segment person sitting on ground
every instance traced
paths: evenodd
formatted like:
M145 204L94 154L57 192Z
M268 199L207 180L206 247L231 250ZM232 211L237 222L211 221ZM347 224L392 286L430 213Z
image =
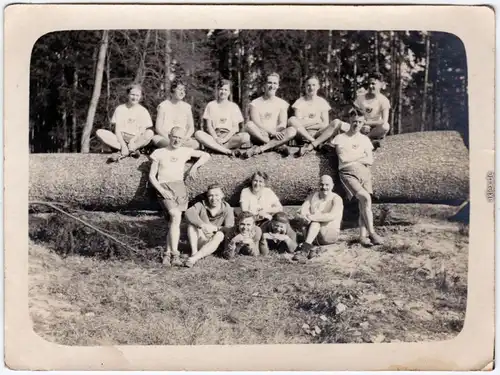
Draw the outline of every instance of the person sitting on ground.
M383 80L381 73L373 73L368 78L368 84L367 91L357 96L354 105L356 108L360 109L364 116L365 122L363 127L360 132L366 135L373 141L375 148L380 147L380 140L382 140L390 130L389 120L390 102L388 98L380 92Z
M268 249L276 251L280 253L293 253L297 247L296 233L291 227L287 215L283 212L277 212L272 216L272 220L266 223L262 226L263 236L267 243Z
M195 131L195 138L202 144L210 149L223 154L232 156L236 156L238 153L232 150L240 148L244 144L250 145L250 135L245 132L239 132L240 123L244 121L241 111L237 104L228 100L231 91L231 81L224 79L217 84L217 99L208 103L205 109L203 116L206 131L201 130Z
M317 76L311 76L306 79L305 86L305 95L296 100L292 107L295 111L294 115L288 121L288 125L296 129L297 133L296 139L299 145L303 142L310 144L326 130L329 124L329 111L331 107L325 99L317 95L320 85L319 80ZM299 150L298 155L303 155L312 149L312 147L306 148L304 144Z
M195 204L186 211L185 217L188 224L187 230L188 238L191 249L191 257L187 259L185 266L190 268L194 266L197 261L214 253L219 247L224 239L224 232L233 227L235 223L233 208L224 200L224 193L219 185L214 184L209 186L204 200Z
M153 137L152 141L155 146L159 148L165 147L169 145L169 135L173 127L180 127L184 132L183 136L184 142L183 146L195 149L199 149L199 143L193 138L194 130L194 123L191 105L184 101L186 94L186 86L181 80L173 80L170 90L171 94L171 98L160 103L157 108L157 114L155 128L157 134Z
M267 81L264 87L265 91L263 95L250 103L250 121L245 125L245 129L250 135L252 142L259 145L245 151L242 155L245 158L260 154L267 151L275 150L281 153L285 156L289 156L289 150L286 144L296 136L296 129L287 126L287 110L290 104L275 95L279 87L279 82L280 76L276 73L272 73L266 76Z
M358 222L360 230L360 237L359 241L363 246L378 245L383 243L383 238L376 233L374 228L371 204L372 184L372 180L370 168L373 163L373 146L370 140L367 136L360 133L365 121L363 114L354 109L351 113L351 127L348 132L337 135L332 141L339 159L339 176L347 195L347 199L350 200L355 196L358 200L359 210L360 214Z
M250 186L243 189L240 196L240 204L241 210L251 212L255 217L256 224L260 226L267 221L272 219L272 215L283 210L283 206L281 204L279 199L273 191L272 189L266 186L269 179L267 173L258 171L251 176L251 182Z
M321 246L335 243L339 238L341 222L343 215L343 202L341 197L337 194L333 192L334 183L332 177L328 175L324 175L320 177L319 190L310 194L301 207L299 217L305 228L305 242L300 245L293 259L301 261L305 260L305 256L310 259L317 255L319 249L312 244L314 243Z
M115 110L110 123L114 126L114 133L108 130L100 129L96 130L96 136L105 144L115 150L120 150L120 152L114 155L109 159L112 163L130 155L137 159L140 155L139 150L149 144L154 134L152 128L152 120L150 115L146 108L139 104L142 96L142 86L135 84L128 87L127 91L128 97L128 103L119 105Z
M252 213L244 211L238 216L238 224L229 231L226 237L224 249L223 253L223 257L227 259L232 259L236 255L247 255L251 256L268 255L269 251L266 240L263 237L261 228L256 225L254 217Z
M186 211L188 203L188 195L184 180L184 169L187 161L192 158L198 159L191 167L188 174L191 178L195 178L198 168L209 160L210 156L208 153L183 146L185 130L179 127L173 127L170 133L169 142L168 146L155 150L150 156L152 162L149 176L149 180L156 190L166 217L170 219L166 250L163 259L163 264L168 266L172 265L177 266L181 266L178 249L182 212Z

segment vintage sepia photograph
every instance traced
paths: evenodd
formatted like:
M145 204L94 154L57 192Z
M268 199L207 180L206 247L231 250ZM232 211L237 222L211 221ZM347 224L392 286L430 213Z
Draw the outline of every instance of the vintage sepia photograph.
M9 117L6 141L6 209L20 224L10 229L6 263L6 316L9 322L27 312L25 321L11 325L9 357L13 368L47 369L236 370L419 370L483 369L493 358L484 345L493 333L493 209L494 160L477 156L493 138L493 94L482 75L492 78L488 54L491 35L480 45L444 22L452 7L410 7L422 22L413 22L406 7L337 7L167 6L83 5L30 8L43 21L16 44L11 36L7 48L13 57L7 87L25 87L22 95L14 92L7 104ZM36 336L27 357L17 356L23 350L20 329ZM477 332L479 352L467 360L471 330ZM387 25L365 21L370 9L386 15ZM10 13L10 22L27 18L18 7ZM486 15L478 11L468 14L475 24ZM62 22L57 28L47 22L51 15ZM457 11L455 22L466 17L465 11ZM200 10L191 20L188 8ZM311 21L300 21L308 9ZM198 360L185 364L188 355Z
M443 340L455 337L463 327L467 297L468 203L469 194L467 72L466 55L462 41L452 34L432 31L300 30L166 30L108 30L55 32L42 36L33 47L30 70L30 310L35 332L48 340L67 345L135 344L148 345L336 343L370 343Z

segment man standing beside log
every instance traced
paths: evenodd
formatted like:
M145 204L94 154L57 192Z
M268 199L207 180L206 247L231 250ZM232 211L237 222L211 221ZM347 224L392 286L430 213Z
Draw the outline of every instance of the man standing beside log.
M351 127L348 132L339 134L332 140L332 144L335 148L339 161L339 176L347 194L348 201L354 197L358 198L360 215L358 220L360 231L360 238L359 242L364 246L378 245L383 243L383 239L375 232L373 221L373 217L371 201L372 187L372 178L370 168L373 163L373 146L370 140L367 136L360 133L361 128L364 126L365 120L364 116L356 110L351 110Z
M341 197L332 191L334 186L333 179L328 175L324 175L320 177L319 191L313 192L306 200L301 207L299 217L305 228L305 242L299 245L293 260L304 261L306 256L310 259L317 255L318 249L313 244L322 245L333 244L338 240L343 213L343 202Z
M296 136L297 132L295 128L291 127L287 127L287 110L290 104L275 95L279 87L279 82L280 76L276 73L272 73L267 76L264 95L254 100L250 104L250 121L246 124L245 129L250 135L252 142L259 144L261 146L256 146L246 151L242 155L245 159L274 149L285 156L289 156L289 150L286 144Z
M184 169L188 160L192 158L199 158L191 167L189 171L189 176L193 178L196 176L197 169L208 161L210 157L208 153L187 147L183 147L185 131L179 127L173 127L170 133L168 146L154 151L151 155L152 162L149 177L150 181L156 190L161 203L167 217L170 217L170 221L166 249L163 260L163 264L167 265L182 266L179 256L178 246L180 235L180 228L182 212L186 211L188 203L188 196L186 187L184 181Z

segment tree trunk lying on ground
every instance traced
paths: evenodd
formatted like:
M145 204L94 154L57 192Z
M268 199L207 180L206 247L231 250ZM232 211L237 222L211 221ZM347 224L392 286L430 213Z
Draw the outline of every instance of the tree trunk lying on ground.
M374 199L381 202L436 203L447 203L458 204L469 198L469 161L468 152L460 135L456 132L441 131L435 132L413 133L391 136L384 141L382 147L374 153L375 161L372 168ZM101 210L137 210L159 209L152 187L148 180L150 161L145 155L138 159L127 158L113 164L106 164L107 154L31 154L30 159L30 177L29 200L55 201L86 209ZM234 207L239 205L239 194L253 172L260 171L268 172L270 178L269 184L285 205L300 205L310 192L317 187L319 175L330 174L338 182L336 157L330 153L325 155L314 152L300 158L283 158L272 151L248 160L234 159L221 155L213 155L210 161L199 169L197 179L186 178L191 201L204 192L208 185L215 183L222 185L228 200ZM336 182L336 188L342 194L340 183Z

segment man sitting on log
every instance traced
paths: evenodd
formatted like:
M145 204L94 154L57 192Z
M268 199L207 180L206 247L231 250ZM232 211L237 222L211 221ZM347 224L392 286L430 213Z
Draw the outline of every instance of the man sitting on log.
M359 242L364 246L378 245L383 243L383 239L375 232L373 221L373 216L371 204L372 184L372 179L370 167L373 163L373 146L369 138L365 135L360 133L365 121L364 115L355 109L351 111L351 127L348 132L339 134L333 139L332 143L335 148L339 161L339 176L347 194L348 201L354 197L358 199L360 216L358 221L360 230L360 237Z
M315 147L310 145L325 131L328 129L329 121L329 111L331 107L325 99L317 95L320 86L318 76L311 76L306 79L305 86L305 95L296 100L292 107L295 111L294 115L288 121L288 125L296 129L297 133L296 139L301 143L306 142L307 146L303 144L298 153L300 157Z
M128 99L128 103L119 105L115 110L110 123L115 126L114 133L108 130L100 129L96 130L96 136L104 143L115 150L120 150L120 153L115 154L108 160L111 162L116 162L125 157L130 155L136 158L140 157L139 150L149 144L154 134L152 128L152 120L150 115L146 108L139 104L142 96L142 89L140 85L132 85L127 89Z
M157 115L155 129L157 133L152 140L153 144L158 148L165 147L169 144L169 136L170 132L173 127L181 127L184 131L183 135L184 141L183 146L195 149L199 149L199 144L197 140L193 138L194 130L194 123L191 105L184 101L186 94L186 86L181 80L175 80L172 84L170 89L171 93L171 98L160 103L157 108Z
M250 121L246 124L245 129L250 135L252 142L260 144L242 153L243 158L248 158L274 149L285 156L289 156L289 150L286 144L296 136L296 129L287 126L287 110L289 106L287 102L275 95L279 87L279 82L280 76L276 73L272 73L267 76L264 94L250 103Z
M390 130L389 119L390 102L388 98L380 92L383 80L381 73L372 73L368 79L368 87L367 92L358 95L353 105L363 113L365 119L365 123L360 133L367 135L373 142L375 148L380 147L380 140L382 140Z
M196 175L197 169L208 161L210 157L209 153L182 146L184 143L184 129L177 127L173 127L170 133L168 146L154 151L151 155L152 162L149 177L150 181L156 190L161 203L165 211L166 216L170 218L166 251L163 259L163 263L168 266L172 265L177 266L181 266L179 255L178 246L180 235L180 228L182 212L186 211L188 203L188 196L186 187L184 181L184 169L188 160L192 158L199 158L190 168L189 174L193 179Z
M317 255L319 249L312 244L322 245L333 244L338 240L343 213L343 202L341 197L332 191L334 186L333 179L328 175L324 175L320 177L319 191L313 192L306 200L301 207L299 215L299 219L305 227L305 242L299 245L295 254L292 260L305 261L306 254L309 260Z
M189 208L186 212L185 217L188 223L188 238L191 249L191 257L186 261L185 266L189 268L194 266L197 261L210 255L216 251L224 240L224 232L234 226L234 210L224 199L224 194L220 185L210 185L207 190L205 199Z
M208 103L203 114L203 119L205 123L205 131L199 130L195 132L195 138L206 147L220 153L231 156L235 156L239 154L238 149L244 144L250 144L250 137L248 133L244 132L239 132L240 125L244 120L240 109L237 104L229 100L231 89L231 81L224 79L217 83L217 99Z

